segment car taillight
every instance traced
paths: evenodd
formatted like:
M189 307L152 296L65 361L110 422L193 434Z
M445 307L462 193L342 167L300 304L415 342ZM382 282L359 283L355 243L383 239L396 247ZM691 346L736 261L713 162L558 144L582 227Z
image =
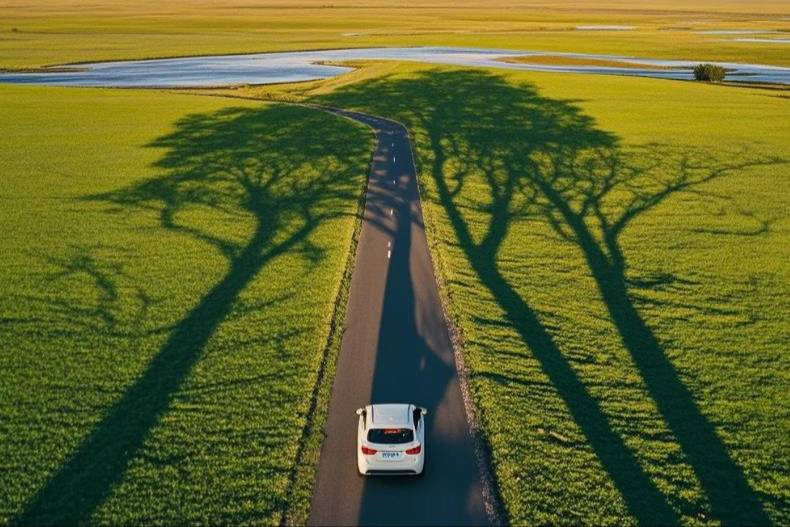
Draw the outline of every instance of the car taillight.
M376 454L377 451L374 449L369 448L365 446L363 446L362 445L361 450L364 455L372 455Z
M421 445L417 445L417 446L406 450L405 453L411 455L416 455L420 453L421 451Z

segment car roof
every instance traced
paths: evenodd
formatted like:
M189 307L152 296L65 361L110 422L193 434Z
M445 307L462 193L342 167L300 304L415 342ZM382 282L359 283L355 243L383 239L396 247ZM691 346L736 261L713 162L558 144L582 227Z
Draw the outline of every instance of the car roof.
M411 424L411 405L407 404L376 404L370 406L371 424L377 426L407 426Z

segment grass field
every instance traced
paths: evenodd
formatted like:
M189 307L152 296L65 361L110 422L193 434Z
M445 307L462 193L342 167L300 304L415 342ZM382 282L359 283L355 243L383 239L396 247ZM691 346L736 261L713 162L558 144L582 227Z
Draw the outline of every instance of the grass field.
M391 63L359 63L360 70L323 82L191 92L0 87L0 395L0 523L279 523L284 514L297 524L304 521L328 384L318 378L332 379L334 303L340 299L371 142L369 132L347 121L296 107L202 95L324 102L400 119L413 132L432 250L458 327L505 507L513 523L680 523L688 525L790 523L790 360L788 356L790 297L788 98L769 91L646 79L454 69ZM579 1L558 6L515 1L491 9L478 0L432 2L416 7L397 2L305 1L92 2L7 0L0 11L0 69L96 60L376 45L457 45L790 65L788 44L735 42L739 35L705 31L754 30L745 37L786 38L790 20L787 1ZM576 30L595 25L634 26L629 30Z
M101 60L343 47L409 45L445 45L575 52L590 52L704 61L727 60L790 65L789 44L769 41L787 37L790 26L790 4L775 0L698 0L692 3L680 0L646 1L579 0L562 4L521 0L493 4L479 0L435 0L417 5L404 1L310 0L220 1L208 0L143 1L5 0L0 21L0 68L27 68L45 65ZM755 34L717 34L706 31L753 30ZM768 42L737 42L738 37L766 39ZM601 30L598 26L621 26L628 30Z
M656 80L493 72L405 65L381 77L339 86L312 99L402 120L414 135L429 234L454 320L462 332L473 392L491 448L501 493L512 524L787 524L790 520L790 407L787 344L790 339L790 223L788 219L790 116L787 100L769 92Z
M278 524L286 511L302 521L308 504L317 436L309 424L320 424L323 401L315 415L310 410L314 395L326 397L326 386L316 387L333 319L348 258L372 143L369 131L346 120L302 108L227 99L128 90L58 89L0 86L0 182L0 277L0 524Z

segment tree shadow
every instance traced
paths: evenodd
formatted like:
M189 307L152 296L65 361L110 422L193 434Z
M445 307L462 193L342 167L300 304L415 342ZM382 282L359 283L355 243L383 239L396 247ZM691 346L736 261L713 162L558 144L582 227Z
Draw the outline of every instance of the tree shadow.
M529 185L546 201L538 207L558 235L580 248L612 320L661 415L676 439L707 497L714 517L728 525L765 525L770 523L761 503L741 470L730 456L714 427L701 411L656 337L639 312L629 291L629 281L626 276L627 263L620 241L622 233L637 218L660 205L676 193L687 191L733 172L751 167L782 163L782 159L743 158L730 164L713 164L709 154L653 145L636 154L614 149L586 151L567 147L542 154L537 170L524 166L522 160L512 159L510 169L516 174L528 172Z
M409 175L405 178L395 172L398 193L390 189L388 180L370 189L366 203L368 213L365 220L391 236L392 252L388 263L369 402L374 403L413 403L426 407L432 417L426 420L426 443L428 450L424 475L405 485L396 478L365 478L357 523L361 525L420 525L426 522L447 525L480 524L486 522L482 505L475 501L475 496L481 495L479 476L475 462L469 456L472 449L465 435L441 430L437 420L444 418L438 411L440 404L453 390L457 390L453 352L443 317L436 318L436 312L419 307L438 303L438 297L432 298L435 280L431 266L414 262L422 252L414 244L425 243L416 177Z
M713 155L654 145L636 151L620 146L617 137L601 130L571 102L543 98L531 84L510 85L500 77L478 70L436 70L418 73L410 78L381 79L349 86L323 99L337 106L357 107L406 122L422 150L422 174L431 177L435 193L471 266L538 361L625 501L627 508L641 524L678 524L681 518L639 463L638 459L611 425L598 400L591 394L532 307L500 269L498 255L512 223L525 220L547 222L562 242L573 244L581 251L604 301L608 313L660 413L681 448L708 499L714 517L727 524L769 524L759 499L687 388L629 295L625 259L619 237L632 222L678 193L694 191L698 186L743 168L783 162L779 159L761 159L744 153L733 164L715 164Z
M88 283L93 295L82 295L81 299L56 297L40 297L32 295L21 295L27 302L38 305L52 316L65 320L77 329L70 333L70 338L79 338L81 332L90 331L118 337L138 337L163 333L171 330L172 326L155 327L144 331L140 328L152 309L161 303L161 299L153 296L127 272L125 261L132 255L127 247L99 244L71 244L68 250L60 255L47 255L42 258L46 265L54 270L43 277L48 289L69 290L69 281L78 280ZM130 317L123 312L130 304L135 305ZM112 253L116 258L110 261L102 253ZM55 325L51 319L41 320L48 325Z
M297 254L308 262L317 263L325 256L309 237L321 224L350 212L349 203L357 203L361 189L359 160L367 145L346 145L342 142L348 125L311 109L266 106L254 108L230 108L207 114L191 115L177 122L173 131L147 146L166 150L156 166L162 169L162 175L116 191L83 198L87 200L107 204L110 213L131 214L155 211L159 227L204 243L208 250L217 250L227 261L227 271L188 313L169 330L167 339L140 375L115 402L68 459L29 502L13 524L85 524L121 480L130 461L139 453L148 434L162 417L220 324L245 309L265 310L275 307L285 296L241 306L239 294L275 258L286 253ZM56 277L79 273L94 280L100 302L96 314L109 328L115 323L110 307L118 293L112 279L121 269L100 264L88 252L80 251L71 256L51 260L63 270ZM204 210L213 221L249 224L249 235L243 240L214 227L212 221L196 221L190 213ZM266 342L281 340L282 336L266 336Z

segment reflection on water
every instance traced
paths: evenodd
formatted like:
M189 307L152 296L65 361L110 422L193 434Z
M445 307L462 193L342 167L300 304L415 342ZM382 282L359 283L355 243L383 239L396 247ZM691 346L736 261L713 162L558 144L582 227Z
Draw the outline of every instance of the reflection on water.
M349 71L349 68L322 63L328 61L361 60L405 60L463 66L492 67L522 70L607 74L676 79L692 79L692 61L677 61L572 53L550 53L554 56L627 62L638 64L638 68L626 68L590 65L560 65L505 63L500 60L504 57L548 55L548 53L497 49L438 47L412 47L408 48L369 48L194 57L133 61L107 62L81 65L73 71L59 70L45 73L0 73L0 82L73 86L154 87L199 87L247 84L268 84L312 80L332 77ZM728 80L739 82L762 82L790 84L790 68L751 64L717 63L729 69Z

